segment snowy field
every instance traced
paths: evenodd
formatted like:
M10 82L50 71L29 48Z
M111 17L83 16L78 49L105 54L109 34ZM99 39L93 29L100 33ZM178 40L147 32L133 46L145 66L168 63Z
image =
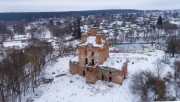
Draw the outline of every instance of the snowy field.
M116 54L110 53L110 56L119 57L124 57L128 58L129 61L128 66L128 70L127 79L124 80L122 85L115 84L107 82L101 81L97 81L96 84L86 84L85 79L86 78L76 75L71 75L69 72L69 60L74 57L72 56L61 58L59 58L57 62L52 66L47 66L45 73L47 75L52 75L54 78L53 82L48 84L43 84L36 88L35 93L30 93L25 97L23 102L25 102L27 98L31 98L36 102L136 102L139 100L139 96L133 95L130 90L129 88L130 82L132 75L133 74L140 70L149 70L155 73L156 73L155 62L157 58L161 58L164 54L164 52L159 50L154 51L156 52L152 52L141 54L136 54L124 53ZM161 76L162 76L166 75L168 71L172 71L169 65L165 65L164 69ZM63 76L59 77L54 77L60 74L64 74Z

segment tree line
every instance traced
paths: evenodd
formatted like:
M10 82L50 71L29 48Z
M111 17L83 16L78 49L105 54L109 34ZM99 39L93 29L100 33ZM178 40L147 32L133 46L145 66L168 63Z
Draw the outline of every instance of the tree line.
M64 17L71 16L80 15L84 16L89 15L101 14L106 13L110 14L123 13L132 13L143 12L142 10L126 9L123 10L119 9L119 10L117 9L115 10L97 10L81 11L75 11L59 12L27 12L21 13L23 12L11 13L0 13L0 20L11 21L13 21L22 20L22 19L29 22L29 21L38 20L36 19L47 18L60 17Z

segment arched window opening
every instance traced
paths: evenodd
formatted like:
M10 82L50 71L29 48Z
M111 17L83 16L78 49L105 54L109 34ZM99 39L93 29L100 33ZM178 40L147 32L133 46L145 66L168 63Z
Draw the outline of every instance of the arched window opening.
M88 64L88 58L86 58L85 61L85 65Z
M102 75L102 82L104 79L104 75Z
M92 66L94 66L94 59L92 59Z
M92 50L92 56L94 56L94 52Z
M109 77L109 82L113 81L112 80L112 77Z

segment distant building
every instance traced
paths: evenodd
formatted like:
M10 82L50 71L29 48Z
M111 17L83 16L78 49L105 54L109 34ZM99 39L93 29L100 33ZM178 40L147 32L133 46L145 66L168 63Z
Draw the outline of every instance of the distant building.
M78 59L76 60L71 60L69 61L69 65L70 69L69 70L71 74L78 74L85 77L87 83L94 83L98 80L108 81L111 82L119 84L123 84L122 83L125 78L127 71L127 60L124 58L114 58L109 57L109 45L106 41L106 34L102 31L98 31L97 28L94 27L90 29L92 30L86 34L82 35L82 40L81 44L78 45Z
M113 48L110 52L114 53L127 52L138 52L136 53L141 52L145 49L144 48L141 44L124 44L122 45L118 45L114 46L114 50Z
M166 51L168 46L167 44L163 43L158 43L160 44L155 44L155 48L161 50Z

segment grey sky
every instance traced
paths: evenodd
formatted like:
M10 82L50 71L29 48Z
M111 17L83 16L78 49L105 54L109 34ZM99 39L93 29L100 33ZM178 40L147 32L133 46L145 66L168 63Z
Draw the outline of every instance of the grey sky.
M86 10L105 9L140 9L144 10L151 9L151 10L156 9L164 10L169 9L180 9L180 0L0 0L0 12L30 12L49 11L69 11Z

